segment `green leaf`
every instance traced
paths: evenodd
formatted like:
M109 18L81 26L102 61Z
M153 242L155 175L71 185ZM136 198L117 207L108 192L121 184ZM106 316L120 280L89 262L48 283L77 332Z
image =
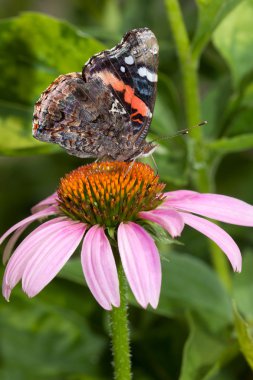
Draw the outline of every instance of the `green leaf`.
M227 138L223 138L207 144L207 148L210 149L210 153L214 155L215 156L220 155L224 155L230 153L240 152L248 149L252 149L253 147L253 134L249 133L250 134L240 135L235 137Z
M253 52L252 48L253 40L253 36L250 32L252 28L253 8L253 2L250 0L245 0L233 11L226 18L216 30L213 36L213 41L216 47L227 63L230 69L233 81L235 86L238 87L243 77L253 70Z
M68 261L66 265L63 267L61 271L58 275L60 277L74 282L81 285L85 285L85 281L84 276L82 271L81 266L80 258L76 259L73 259Z
M248 81L245 87L243 92L243 96L241 102L242 106L247 108L252 109L253 99L253 83L252 81Z
M224 1L218 0L196 0L198 8L198 24L196 32L192 43L193 53L195 56L199 56L206 45L210 39L212 34L215 29L231 10L244 0L228 0Z
M6 103L0 99L0 133L1 137L0 142L0 154L5 155L27 155L49 153L57 152L59 149L56 145L43 143L36 140L32 137L32 107L24 106L23 109L18 105Z
M253 320L253 304L252 300L253 288L253 272L252 274L253 268L253 251L248 251L243 257L243 266L241 274L234 274L233 279L233 296L239 311L243 313L247 320Z
M234 308L235 325L238 337L238 339L241 351L248 363L251 368L252 370L253 368L253 323L250 324L245 321L239 313L235 305Z
M230 324L232 320L232 313L230 301L228 294L213 270L200 260L187 254L177 253L170 254L165 256L163 252L162 257L163 279L160 299L158 307L155 312L165 316L181 316L187 312L193 312L197 314L209 329L216 331L222 329Z
M220 330L232 322L232 311L228 295L219 280L215 272L211 270L208 266L198 259L186 254L178 253L172 254L171 252L167 258L163 255L162 266L163 271L162 278L162 286L159 304L157 309L152 311L157 314L168 317L175 317L180 318L188 311L196 313L209 328L215 330ZM84 277L81 268L80 259L73 259L66 265L60 273L60 277L73 281L80 284L84 284ZM133 297L130 297L130 302L135 305L138 306Z
M226 337L216 334L211 334L203 327L199 321L189 316L189 323L190 333L184 348L182 365L179 380L207 380L213 378L213 375L217 373L221 365L232 357L237 353L237 347L236 343L232 343L231 340Z
M24 13L19 17L0 21L0 71L5 74L0 77L0 154L18 154L55 152L58 148L51 144L41 143L32 138L31 133L33 106L35 102L46 88L58 75L81 70L83 65L91 55L103 49L103 45L67 23L42 14L34 13Z
M47 290L31 300L20 289L16 289L10 302L1 301L0 308L1 343L1 374L7 374L1 378L18 380L49 379L53 380L74 378L79 379L98 379L99 371L99 361L106 345L106 340L89 325L89 316L92 309L92 304L88 299L88 290L86 298L84 288L58 280L53 282ZM93 306L97 307L94 301Z
M246 134L250 136L252 132L252 126L251 128L252 118L252 113L253 109L251 107L245 106L243 105L244 101L242 100L241 106L239 106L236 110L235 108L234 114L230 115L229 116L230 119L226 126L226 133L228 136L245 135L246 137Z

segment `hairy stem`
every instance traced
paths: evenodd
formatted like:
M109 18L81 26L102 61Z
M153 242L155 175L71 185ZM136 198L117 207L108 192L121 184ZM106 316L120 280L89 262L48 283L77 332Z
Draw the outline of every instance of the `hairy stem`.
M127 298L126 291L127 293L126 281L122 266L120 263L118 270L119 281L120 285L120 289L121 303L119 308L113 308L110 313L111 325L111 329L112 347L114 363L114 376L115 380L129 380L132 378L131 374L130 351L129 334L127 314Z

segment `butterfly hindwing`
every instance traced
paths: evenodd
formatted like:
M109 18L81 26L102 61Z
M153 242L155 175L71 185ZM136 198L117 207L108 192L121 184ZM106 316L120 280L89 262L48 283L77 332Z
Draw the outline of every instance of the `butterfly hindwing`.
M70 154L81 157L95 157L100 159L119 160L126 161L148 153L155 147L145 141L152 117L156 95L158 59L158 45L154 34L147 28L131 30L125 35L120 43L112 49L104 51L92 57L85 65L82 73L72 73L60 76L44 91L35 106L33 129L33 136L39 140L56 143L67 150Z

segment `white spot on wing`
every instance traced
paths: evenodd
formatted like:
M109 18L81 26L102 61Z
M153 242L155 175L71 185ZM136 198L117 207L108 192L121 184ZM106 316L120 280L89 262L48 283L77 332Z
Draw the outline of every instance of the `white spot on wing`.
M138 74L142 77L147 77L147 79L151 82L157 82L157 74L149 70L145 67L140 67L138 70Z
M126 111L125 110L117 99L115 99L109 112L111 112L113 114L126 114Z
M147 76L147 69L144 67L140 67L138 70L138 74L142 77Z
M125 67L123 66L120 67L121 72L125 73L123 72L125 72Z
M126 57L125 58L124 60L126 64L130 65L134 64L134 60L132 56L130 55Z

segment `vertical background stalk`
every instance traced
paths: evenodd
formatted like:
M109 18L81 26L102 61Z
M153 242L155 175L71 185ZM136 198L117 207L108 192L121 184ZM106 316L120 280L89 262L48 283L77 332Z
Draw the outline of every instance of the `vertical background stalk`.
M189 128L197 124L201 121L201 115L199 94L198 81L198 71L199 59L196 55L193 57L191 46L178 0L165 0L166 9L179 60L182 77L183 93L184 97L187 126ZM195 185L198 191L203 192L208 192L213 191L211 179L207 165L206 148L204 144L203 133L201 128L196 128L191 130L189 138L188 151ZM210 241L210 248L213 265L221 279L228 289L231 285L231 279L228 264L224 255L222 255L218 247Z
M118 269L118 274L120 287L120 291L121 303L119 308L113 308L110 313L111 325L111 330L112 346L114 366L114 376L115 380L131 380L132 376L131 375L130 352L129 334L127 314L127 290L126 281L122 266L123 265L119 264Z

